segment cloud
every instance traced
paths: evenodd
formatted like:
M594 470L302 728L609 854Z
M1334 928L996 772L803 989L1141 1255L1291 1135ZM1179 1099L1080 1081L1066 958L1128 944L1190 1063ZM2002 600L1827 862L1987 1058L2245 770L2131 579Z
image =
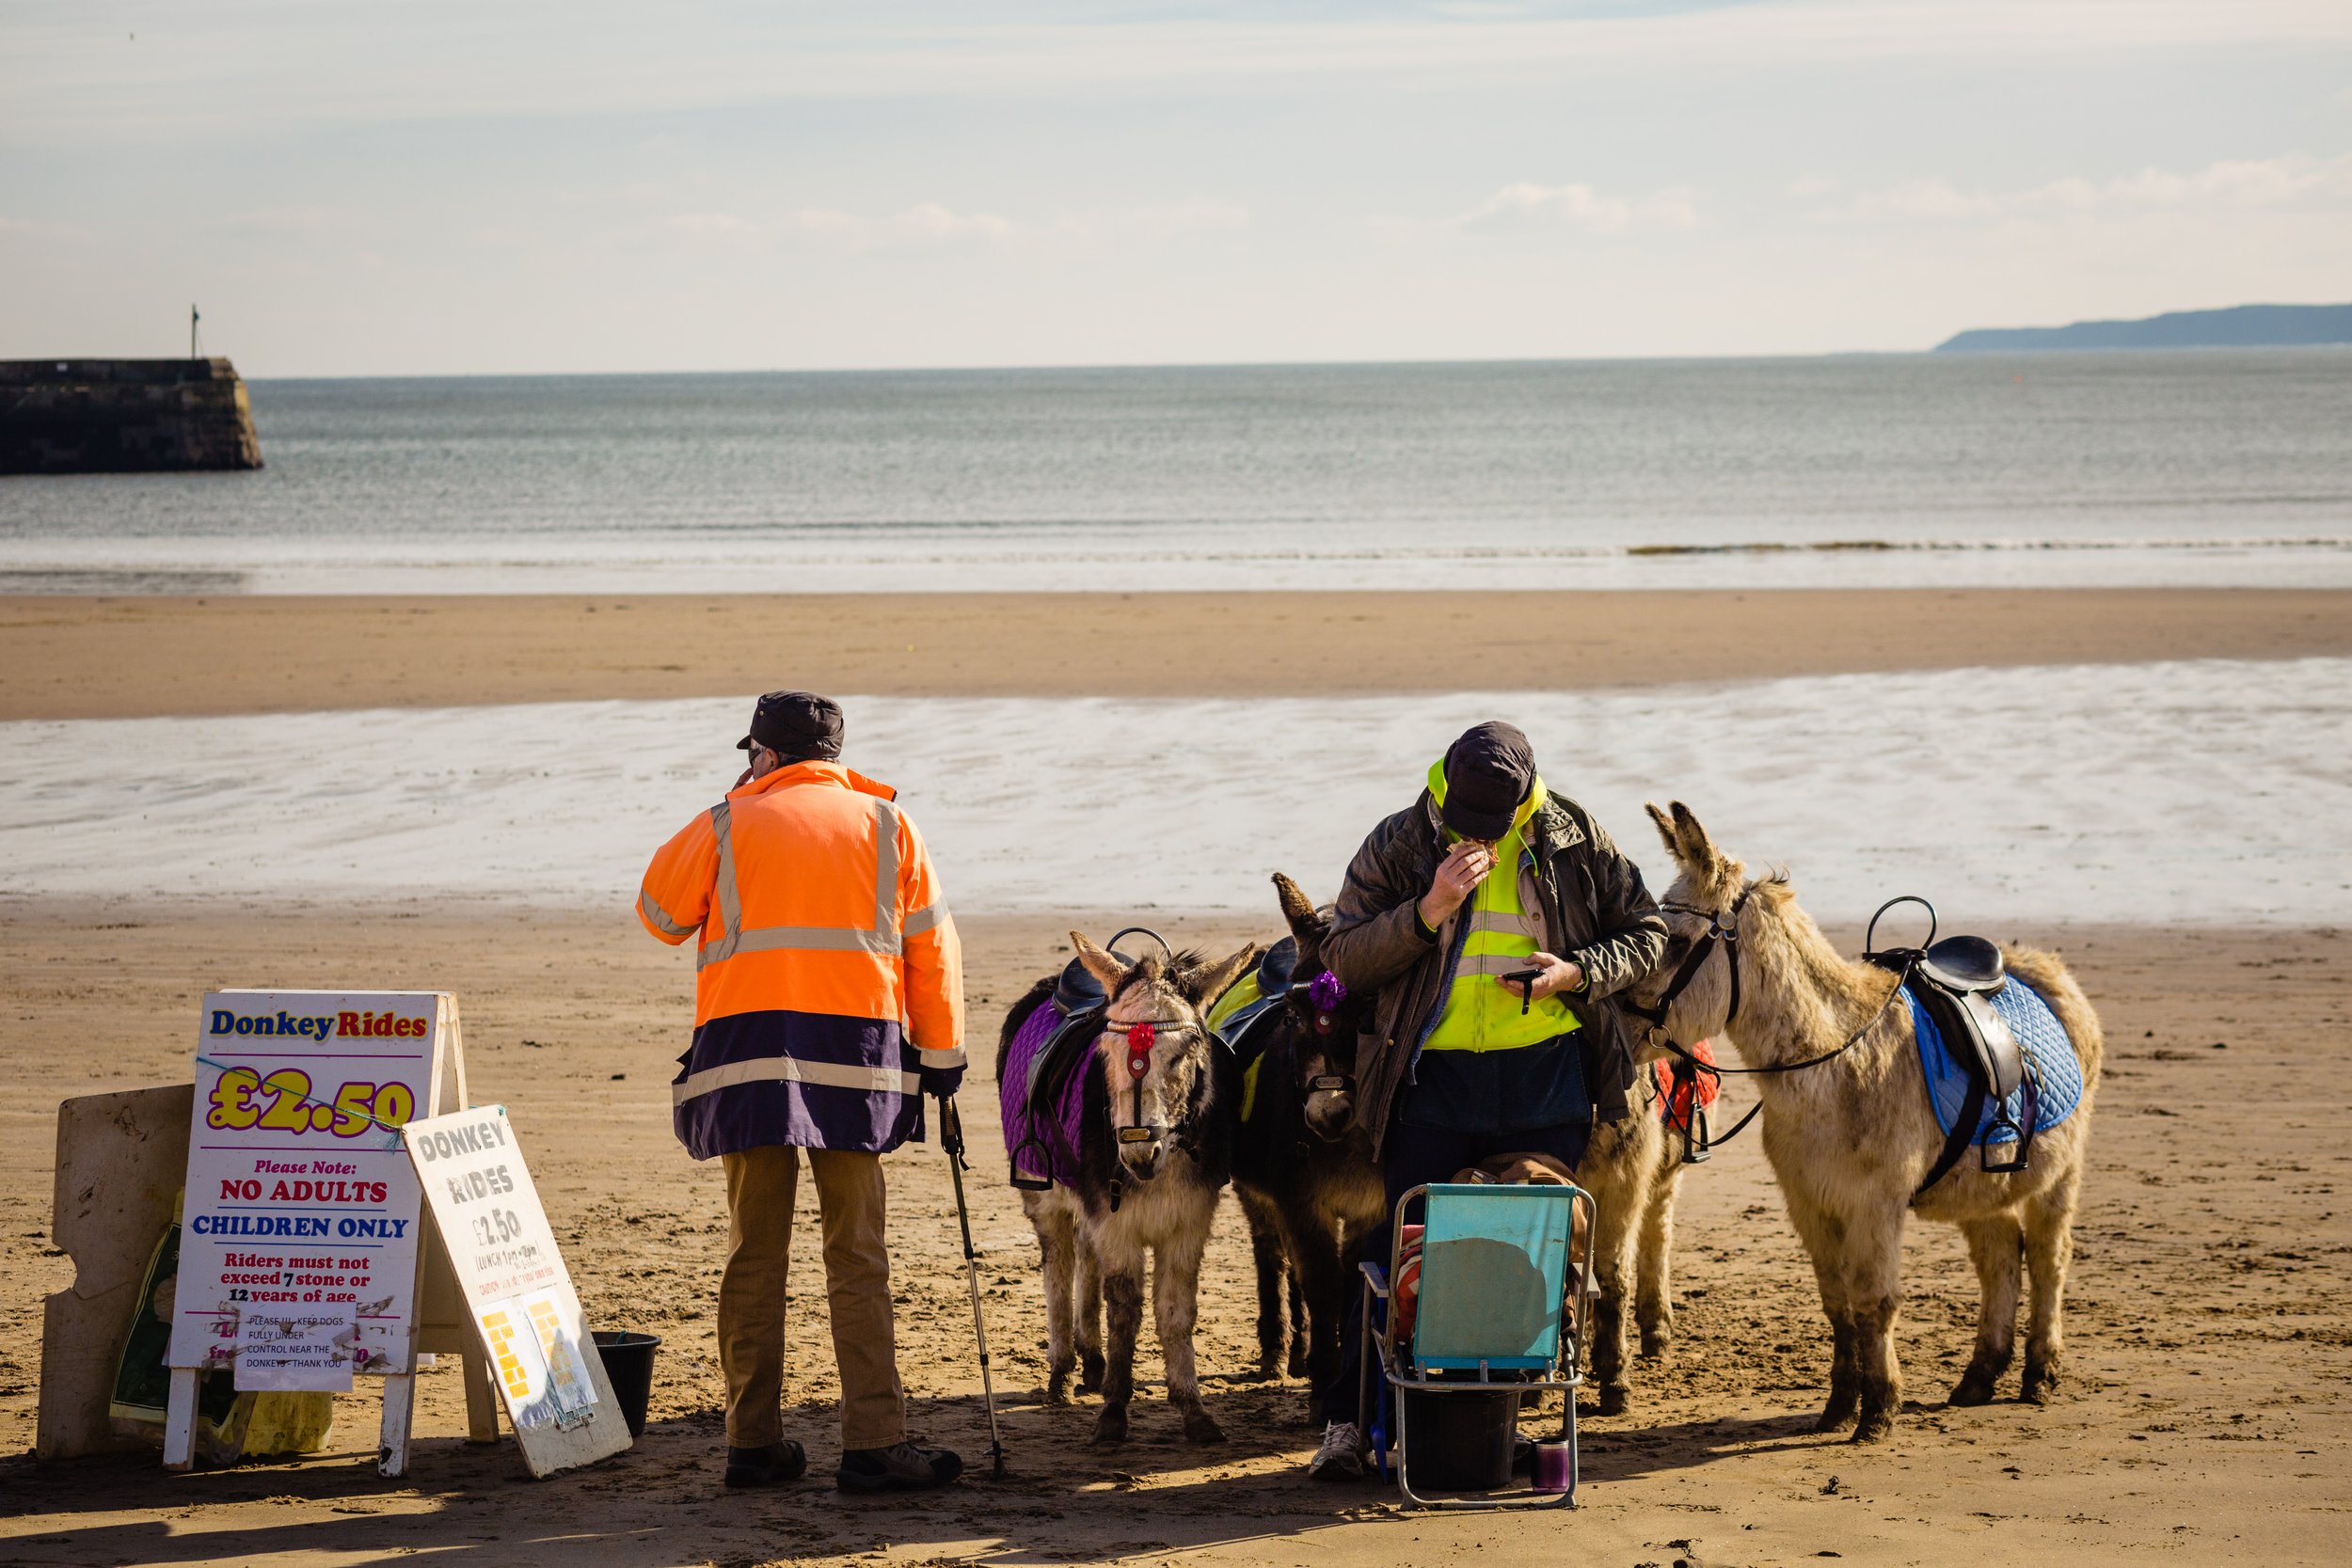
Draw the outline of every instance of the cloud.
M654 227L669 234L719 245L769 245L786 242L820 243L856 253L1006 245L1054 247L1162 245L1190 235L1244 229L1250 222L1247 208L1198 198L1174 203L1115 207L1074 212L1039 220L1017 220L989 212L960 211L936 202L923 202L891 214L872 214L828 207L800 207L767 216L723 211L676 213L659 219Z
M1469 233L1523 233L1569 230L1594 235L1616 235L1638 230L1688 230L1700 221L1687 191L1677 188L1660 191L1635 200L1606 195L1582 182L1550 185L1522 182L1503 186L1476 206L1443 221L1444 228Z
M94 231L79 225L25 219L15 219L0 216L0 240L14 240L53 245L87 243L97 238Z
M1819 209L1811 214L1818 221L2020 219L2100 215L2204 209L2224 211L2352 205L2352 154L2327 159L2294 151L2273 159L2219 161L2190 174L2149 167L2131 175L2098 181L2074 176L2006 192L1963 189L1943 179L1915 179L1862 194L1841 206Z
M2352 42L2352 8L2336 0L1772 0L1752 5L1580 8L1573 15L1528 15L1509 5L1422 15L1322 7L1308 15L1176 14L1152 7L1104 18L1029 2L980 19L972 8L928 7L904 19L849 5L650 9L630 0L527 0L488 8L470 0L413 0L392 8L243 0L174 35L172 48L130 47L87 24L85 0L18 0L0 27L0 76L12 110L0 131L10 144L74 145L201 132L246 136L305 124L625 115L787 101L1081 95L1357 76L1487 87L1502 77L1612 78L1629 69L1788 68L1810 72L1832 61L1955 60L2256 46L2328 47Z
M924 202L891 214L863 214L834 208L802 207L766 217L722 211L672 214L659 220L655 227L675 236L718 244L765 244L785 240L818 240L857 251L914 249L1005 240L1018 232L1016 224L999 215L982 212L961 213L936 202Z
M387 218L358 209L328 205L262 208L226 214L209 221L205 227L214 232L262 241L332 241L382 236L391 226Z

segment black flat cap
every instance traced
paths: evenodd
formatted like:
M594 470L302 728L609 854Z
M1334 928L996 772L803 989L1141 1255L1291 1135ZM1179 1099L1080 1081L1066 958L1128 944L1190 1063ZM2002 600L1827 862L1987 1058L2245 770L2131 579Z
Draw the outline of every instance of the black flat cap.
M787 690L768 693L757 701L749 734L739 744L739 749L749 750L755 746L770 748L787 760L838 759L844 733L843 710L833 701L810 692Z
M1536 774L1531 744L1521 730L1502 721L1486 721L1465 732L1449 749L1445 760L1446 795L1439 815L1446 825L1464 837L1496 841L1509 832L1518 807L1526 799Z

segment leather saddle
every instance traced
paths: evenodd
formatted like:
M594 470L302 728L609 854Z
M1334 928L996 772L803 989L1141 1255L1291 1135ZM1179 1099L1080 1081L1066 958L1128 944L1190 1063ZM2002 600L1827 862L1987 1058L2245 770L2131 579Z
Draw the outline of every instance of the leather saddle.
M1915 1201L1952 1168L1977 1135L1988 1104L1993 1115L1984 1131L1980 1168L1994 1174L2026 1169L2037 1117L2036 1095L2020 1042L1990 1000L2009 983L1999 946L1981 937L1962 935L1931 942L1924 949L1899 948L1865 954L1869 962L1905 975L1905 985L1932 1021L1949 1054L1967 1079L1967 1094L1937 1161L1914 1195ZM1995 1160L1993 1144L2013 1140L2014 1152L2007 1160ZM2023 1088L2016 1115L2008 1103Z
M1046 1125L1055 1117L1070 1080L1082 1065L1089 1048L1100 1033L1108 1000L1104 986L1073 957L1058 977L1048 1003L1061 1018L1030 1063L1024 1102L1032 1127Z
M1296 939L1286 935L1264 953L1254 974L1258 989L1257 997L1230 1015L1218 1029L1219 1039L1246 1064L1263 1053L1265 1040L1256 1032L1256 1024L1279 1011L1295 982L1297 958Z

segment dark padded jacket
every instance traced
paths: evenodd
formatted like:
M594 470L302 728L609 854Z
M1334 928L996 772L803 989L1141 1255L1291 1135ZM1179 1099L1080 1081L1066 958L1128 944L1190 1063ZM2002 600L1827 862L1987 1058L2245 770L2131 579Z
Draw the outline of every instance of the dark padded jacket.
M1415 910L1445 851L1435 802L1426 790L1413 806L1384 820L1368 836L1349 867L1321 954L1333 974L1354 992L1378 994L1358 1044L1356 1115L1377 1157L1421 1042L1441 1004L1462 935L1459 911L1430 940L1422 931ZM1630 1030L1613 996L1654 969L1667 941L1666 926L1637 867L1579 805L1550 792L1529 825L1534 886L1550 953L1578 962L1591 982L1588 994L1564 997L1582 1025L1576 1034L1597 1120L1614 1121L1627 1115L1634 1070Z

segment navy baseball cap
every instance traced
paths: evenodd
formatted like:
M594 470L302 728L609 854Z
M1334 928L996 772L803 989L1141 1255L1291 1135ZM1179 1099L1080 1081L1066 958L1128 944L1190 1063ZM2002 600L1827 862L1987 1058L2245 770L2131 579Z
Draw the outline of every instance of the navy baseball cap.
M826 698L805 691L787 690L769 693L758 699L748 735L739 742L739 749L768 748L787 760L837 760L843 744L844 721L840 705Z
M1449 748L1445 761L1446 796L1439 812L1445 825L1465 837L1491 842L1508 834L1515 816L1533 785L1536 771L1531 744L1519 728L1501 721L1487 721L1467 731Z

